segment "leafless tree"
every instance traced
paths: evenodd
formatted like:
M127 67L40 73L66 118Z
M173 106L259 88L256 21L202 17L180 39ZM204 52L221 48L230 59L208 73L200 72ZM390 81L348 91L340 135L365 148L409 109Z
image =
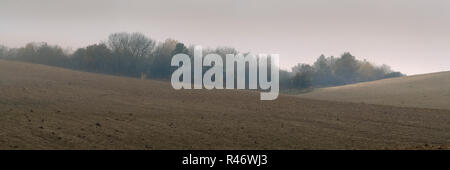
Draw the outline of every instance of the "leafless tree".
M110 35L108 39L108 45L114 52L119 53L126 55L130 55L130 57L138 58L142 58L150 56L149 55L152 51L155 45L155 41L145 36L144 34L140 33L127 33L123 32L121 33L115 33Z

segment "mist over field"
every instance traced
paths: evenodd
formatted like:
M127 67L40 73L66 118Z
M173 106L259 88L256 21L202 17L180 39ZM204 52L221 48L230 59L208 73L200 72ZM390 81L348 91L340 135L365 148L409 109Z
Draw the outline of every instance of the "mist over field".
M132 149L147 150L176 149L189 150L222 149L228 150L245 149L263 150L356 149L450 149L450 31L450 2L445 0L421 1L417 0L377 1L288 0L284 1L260 0L198 0L134 1L116 0L77 1L37 0L1 0L0 5L0 131L0 150L18 149ZM173 80L185 81L195 87L194 80L199 80L200 88L176 88ZM262 93L276 90L276 97L262 101ZM214 89L206 89L206 82L214 82ZM182 62L172 60L177 55L185 56ZM195 63L196 49L203 54ZM263 57L257 54L268 54L279 57ZM183 73L174 78L174 74L177 70ZM271 63L266 66L259 63Z
M21 47L30 42L45 42L74 50L106 40L109 34L117 32L141 32L153 39L161 42L168 38L176 39L186 44L194 44L212 47L227 46L233 47L242 52L265 53L280 54L281 69L288 70L298 63L312 64L320 54L337 57L346 52L350 52L361 59L365 59L378 65L387 64L394 70L400 71L408 75L445 71L449 69L450 22L450 3L446 0L401 0L391 1L387 0L373 1L345 0L341 1L327 0L285 0L281 3L273 0L221 0L217 1L201 0L132 0L76 0L40 0L36 1L22 0L2 0L0 7L0 18L2 22L0 32L0 44L13 48Z

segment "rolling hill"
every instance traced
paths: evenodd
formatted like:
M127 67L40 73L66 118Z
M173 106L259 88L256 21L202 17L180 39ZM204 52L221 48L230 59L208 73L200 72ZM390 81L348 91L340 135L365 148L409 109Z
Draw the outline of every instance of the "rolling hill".
M394 78L348 85L317 89L309 93L302 94L299 96L306 98L325 100L364 103L399 106L404 107L427 108L446 109L450 109L450 72L438 72L440 73L435 73Z
M450 142L450 110L412 108L314 100L284 95L273 101L259 101L259 92L231 90L173 90L168 82L121 77L74 71L65 69L34 64L0 60L0 149L359 149L414 148L424 146L447 146Z

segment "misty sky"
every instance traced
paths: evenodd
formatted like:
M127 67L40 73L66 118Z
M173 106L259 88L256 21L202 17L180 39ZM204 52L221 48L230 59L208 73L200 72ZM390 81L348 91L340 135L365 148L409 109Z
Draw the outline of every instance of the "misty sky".
M12 47L22 46L31 41L44 41L51 44L74 49L103 41L113 32L141 32L154 39L161 41L167 38L172 38L188 44L195 44L212 47L223 46L231 46L242 52L265 53L279 53L281 67L287 69L298 63L311 63L321 54L338 56L344 52L348 51L360 58L369 60L377 64L388 64L395 70L410 74L444 71L450 70L450 0L444 0L146 0L0 0L0 44Z

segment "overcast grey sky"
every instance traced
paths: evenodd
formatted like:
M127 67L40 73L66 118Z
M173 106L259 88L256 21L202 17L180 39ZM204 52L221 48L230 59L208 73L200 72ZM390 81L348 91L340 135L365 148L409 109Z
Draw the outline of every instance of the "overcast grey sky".
M195 44L212 47L221 46L232 46L242 52L265 53L279 53L281 67L287 69L298 63L311 63L321 54L338 56L344 52L348 51L360 58L369 60L377 64L388 64L395 70L413 74L450 70L450 0L444 0L146 0L0 0L0 43L10 47L22 46L31 41L42 41L74 49L105 40L110 33L123 31L132 32L141 32L154 39L161 41L167 38L172 38L188 44Z

